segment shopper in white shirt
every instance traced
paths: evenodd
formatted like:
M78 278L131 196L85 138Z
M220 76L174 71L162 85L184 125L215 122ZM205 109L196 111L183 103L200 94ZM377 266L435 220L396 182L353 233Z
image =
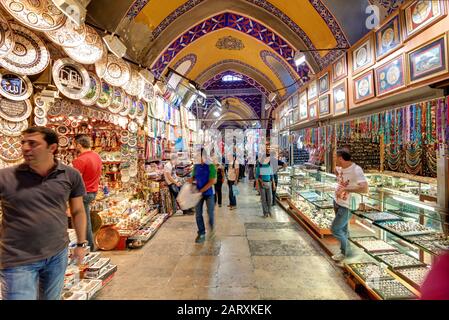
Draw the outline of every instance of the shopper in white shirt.
M229 191L229 200L230 204L227 206L231 209L229 210L233 210L235 209L237 204L236 201L236 197L233 191L233 185L237 186L239 178L239 163L236 158L236 157L231 154L228 157L228 161L229 161L228 165L227 176Z
M169 161L165 164L164 169L164 177L169 189L172 196L173 206L173 212L175 212L178 214L182 214L182 210L177 210L178 206L177 207L176 199L179 193L179 189L182 185L177 179L175 169L177 162L178 158L176 154L172 154Z
M332 259L336 261L341 261L350 255L349 244L348 240L349 236L348 225L351 214L350 211L350 193L364 193L368 192L368 184L363 172L362 168L351 161L351 155L349 150L345 148L337 150L336 172L337 178L337 187L335 193L334 210L336 215L331 227L332 233L340 242L340 253L332 256Z

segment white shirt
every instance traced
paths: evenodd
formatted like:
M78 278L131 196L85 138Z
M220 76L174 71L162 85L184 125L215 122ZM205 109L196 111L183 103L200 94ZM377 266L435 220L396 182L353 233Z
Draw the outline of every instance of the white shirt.
M236 181L237 179L236 174L236 170L239 169L239 162L236 160L235 159L234 166L231 162L229 165L228 172L228 180L231 181Z
M164 173L167 173L175 179L175 175L174 173L173 166L169 160L165 165L164 168ZM172 183L173 182L169 181L165 178L165 180L168 185L171 185ZM165 175L163 176L165 177Z
M336 168L337 174L337 189L335 193L336 201L338 205L351 209L350 200L350 193L346 192L338 192L339 188L354 187L361 183L367 182L361 167L353 163L351 166L345 169L338 167ZM356 194L352 194L356 202L361 198ZM356 209L357 205L355 205L354 209Z

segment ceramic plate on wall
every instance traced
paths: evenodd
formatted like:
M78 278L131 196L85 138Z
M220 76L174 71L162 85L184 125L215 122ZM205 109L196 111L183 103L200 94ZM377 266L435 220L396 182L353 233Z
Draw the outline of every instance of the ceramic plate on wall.
M97 76L101 79L103 78L106 72L108 63L108 50L105 48L101 57L95 64L95 68Z
M153 100L154 92L153 86L149 83L145 81L144 81L143 85L143 89L141 94L141 98L143 98L146 102L150 102Z
M53 66L52 72L54 81L57 87L63 95L69 98L74 100L78 100L84 98L88 92L90 87L90 80L89 75L86 69L81 65L77 63L73 60L69 58L65 58L56 61Z
M122 109L119 113L119 115L124 117L128 115L130 110L132 106L132 101L131 97L125 94L123 107Z
M22 137L20 136L12 137L14 136L0 136L0 158L5 161L10 162L18 161L22 158L21 143Z
M97 106L104 109L109 107L112 101L113 87L104 81L101 81L101 86L102 90L101 91L100 96L96 103Z
M4 57L12 51L14 47L14 37L13 32L7 20L0 13L0 58Z
M66 21L66 16L49 0L27 0L23 1L11 0L0 0L0 2L3 6L16 20L30 28L39 31L49 31L58 29L62 27Z
M93 64L99 60L100 60L102 56L105 49L103 42L101 38L95 30L91 26L86 26L86 36L84 42L78 46L73 48L69 48L65 47L63 48L67 55L74 60L82 64Z
M99 98L101 94L102 89L101 85L101 81L97 75L96 75L92 72L88 72L89 76L90 83L89 85L89 89L87 93L80 101L83 105L90 106L96 104L96 103Z
M76 47L83 44L85 40L86 36L86 25L82 24L81 26L77 26L71 19L67 19L64 25L60 28L56 30L50 31L45 32L46 36L53 42L59 46L71 48Z
M36 126L46 126L48 122L47 118L46 117L44 118L40 118L35 116L34 118L34 122Z
M4 70L0 70L0 94L5 97L11 100L18 101L26 100L32 95L33 91L33 86L31 82L27 76L22 76L18 74L13 73L3 69Z
M14 122L3 119L0 119L0 130L2 134L9 136L20 136L22 133L22 131L27 129L28 127L28 120L24 120L19 122Z
M137 97L141 96L143 89L143 81L144 81L139 74L138 70L137 69L133 67L131 71L131 75L129 80L123 87L126 93L132 96L137 96Z
M45 70L49 63L50 59L49 53L44 43L36 34L22 26L17 24L11 24L11 27L14 33L14 38L15 44L13 49L10 53L0 60L0 65L10 71L13 72L24 75L34 75L40 73Z
M123 89L119 87L114 87L113 92L113 96L111 105L108 107L109 111L110 111L115 114L119 113L123 108L125 101L125 97L126 95Z
M6 99L7 98L0 97L0 117L9 121L19 122L27 119L31 114L32 110L32 106L30 100L18 101L14 101Z
M118 58L113 54L108 54L106 71L103 77L105 81L113 86L121 87L127 83L130 79L131 73L129 65L123 60Z

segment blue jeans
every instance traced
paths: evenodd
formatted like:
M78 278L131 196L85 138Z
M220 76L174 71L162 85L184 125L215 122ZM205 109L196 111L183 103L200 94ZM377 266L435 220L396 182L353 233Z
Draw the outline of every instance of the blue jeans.
M214 210L215 202L214 195L206 196L203 195L196 207L196 220L198 228L198 234L201 235L205 235L206 233L203 216L203 208L204 202L206 202L207 210L209 218L209 224L212 230L214 227Z
M2 298L6 300L60 300L64 282L65 273L68 261L68 249L66 248L54 256L49 258L25 265L7 268L0 270L0 280L2 284Z
M271 215L272 199L272 183L271 181L269 182L261 183L259 187L259 190L261 195L261 199L264 217L265 216ZM260 179L259 182L260 184Z
M228 180L229 194L229 198L230 206L235 206L237 205L236 200L236 198L234 194L232 186L235 185L235 181L232 181Z
M348 224L351 216L351 212L348 208L340 206L334 201L334 205L335 217L332 224L331 229L332 233L340 242L340 249L342 254L346 256L350 254L349 241L348 242L349 235Z
M83 198L83 202L86 214L86 220L87 224L86 237L90 247L92 251L95 251L93 238L93 234L91 221L90 212L90 205L96 197L96 193L94 192L88 192Z

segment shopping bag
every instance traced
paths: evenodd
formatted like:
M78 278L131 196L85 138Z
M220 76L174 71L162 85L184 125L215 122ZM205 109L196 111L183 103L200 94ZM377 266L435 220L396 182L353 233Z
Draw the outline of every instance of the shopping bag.
M237 186L235 185L233 185L232 188L234 196L240 195L239 194L239 190Z
M196 206L200 200L202 196L202 194L197 190L195 186L189 183L185 183L182 187L177 197L177 201L179 205L182 210L187 210L192 208Z

